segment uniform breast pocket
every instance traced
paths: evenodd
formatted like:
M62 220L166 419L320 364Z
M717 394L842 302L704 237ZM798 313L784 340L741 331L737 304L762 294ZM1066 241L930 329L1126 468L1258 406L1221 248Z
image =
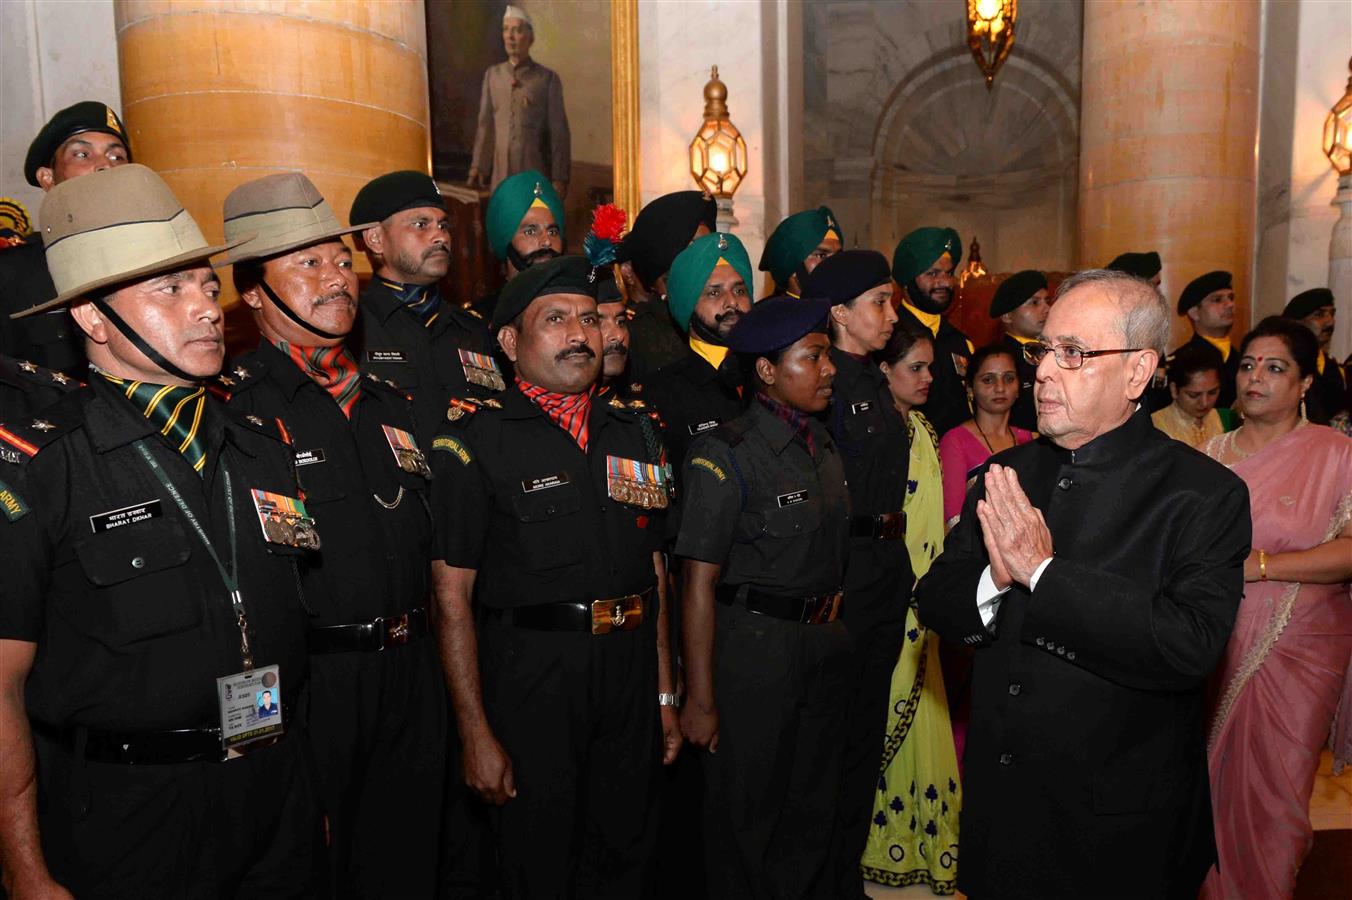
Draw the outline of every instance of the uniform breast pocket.
M773 509L766 514L764 524L764 533L772 537L781 539L810 534L817 531L821 524L821 511L819 503L808 501L790 502L786 505ZM785 502L785 498L793 498L798 492L780 497L780 503Z
M202 622L203 609L184 568L191 555L190 538L181 525L174 520L157 519L92 535L75 544L75 554L88 581L99 589L92 601L96 607L77 611L77 618L92 625L91 633L109 644L130 644L195 628Z
M540 488L515 495L513 501L519 539L516 550L522 553L522 562L528 568L534 570L556 569L581 562L581 543L576 533L579 526L580 492L572 483L563 483L554 487Z
M867 440L870 436L882 433L883 425L876 404L871 402L851 403L850 408L851 412L844 416L844 427L847 438L853 442Z

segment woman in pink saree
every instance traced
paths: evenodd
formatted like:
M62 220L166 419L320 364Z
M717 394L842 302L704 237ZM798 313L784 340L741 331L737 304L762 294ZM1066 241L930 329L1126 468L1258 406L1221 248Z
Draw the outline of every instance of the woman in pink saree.
M1315 369L1318 346L1312 334L1298 323L1276 318L1264 320L1241 344L1237 391L1246 422L1239 430L1213 438L1203 449L1243 478L1250 490L1254 549L1245 565L1246 590L1217 680L1218 695L1208 744L1219 861L1202 887L1204 900L1274 900L1292 897L1299 869L1313 841L1308 808L1321 751L1330 740L1337 768L1352 758L1352 690L1352 594L1352 439L1304 419L1301 402Z

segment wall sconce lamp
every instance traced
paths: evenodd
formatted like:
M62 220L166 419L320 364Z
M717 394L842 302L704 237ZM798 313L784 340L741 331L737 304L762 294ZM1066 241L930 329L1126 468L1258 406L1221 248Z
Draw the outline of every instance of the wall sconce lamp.
M727 87L719 78L716 64L711 71L711 77L703 91L705 105L702 125L690 145L690 172L698 187L714 197L717 205L719 230L728 231L737 223L732 212L732 197L746 176L748 155L745 141L728 116Z

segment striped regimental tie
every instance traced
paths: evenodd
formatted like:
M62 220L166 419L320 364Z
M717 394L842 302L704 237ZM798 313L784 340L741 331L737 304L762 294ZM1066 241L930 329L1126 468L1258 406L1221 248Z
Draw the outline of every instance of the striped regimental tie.
M127 381L101 372L109 382L118 386L133 404L185 458L200 476L206 460L206 447L200 435L205 406L205 389L199 386L161 385L138 381Z

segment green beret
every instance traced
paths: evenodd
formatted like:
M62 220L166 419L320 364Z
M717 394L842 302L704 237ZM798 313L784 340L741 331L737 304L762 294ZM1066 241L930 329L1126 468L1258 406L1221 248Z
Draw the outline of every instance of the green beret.
M833 213L829 208L823 206L816 209L796 213L783 220L775 229L767 240L758 268L771 274L776 284L782 286L786 285L790 277L796 273L809 254L819 246L829 231L834 231L837 238L844 242L843 233Z
M899 284L905 286L931 267L946 252L952 257L955 271L962 257L962 244L960 235L953 228L923 227L910 232L897 244L892 261L892 275Z
M995 319L1018 308L1038 291L1048 288L1048 281L1039 270L1024 270L1008 277L998 286L991 302L989 313L990 318Z
M754 299L752 271L748 255L741 241L734 235L716 232L702 237L694 241L676 257L671 266L667 280L669 309L673 319L682 330L688 332L691 316L712 272L721 259L730 264L743 278L749 295Z
M563 203L555 191L550 180L538 171L527 170L504 179L493 192L490 198L486 214L486 231L491 250L499 260L507 259L507 247L525 215L536 201L542 202L551 212L562 235L565 228L565 213Z
M49 167L62 144L79 133L90 131L105 133L121 139L127 150L127 162L133 161L131 147L123 123L111 107L96 101L82 101L59 111L45 124L29 147L24 165L24 175L30 185L38 188L37 171L40 167Z
M1296 295L1286 306L1282 315L1287 318L1296 319L1303 319L1322 308L1336 305L1334 296L1330 289L1321 287L1307 290Z
M1131 274L1146 280L1160 274L1162 267L1162 262L1158 252L1153 251L1147 252L1129 252L1123 253L1116 257L1105 267L1109 270Z
M495 334L503 326L509 324L525 311L534 299L551 294L578 294L596 298L598 286L592 278L593 269L585 258L577 256L560 256L536 264L512 278L500 291L491 321L491 329Z
M1185 315L1187 311L1201 303L1204 298L1210 294L1220 290L1232 288L1232 276L1230 272L1222 270L1217 270L1202 275L1192 281L1184 288L1177 305L1177 315Z

